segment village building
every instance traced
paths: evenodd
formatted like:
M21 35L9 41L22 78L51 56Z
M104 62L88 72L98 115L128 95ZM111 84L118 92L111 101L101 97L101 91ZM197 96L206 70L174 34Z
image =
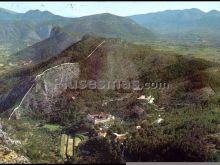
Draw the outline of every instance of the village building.
M123 134L114 133L112 134L116 137L114 137L114 142L117 143L118 142L123 143L127 138L128 132L127 132Z
M150 104L154 104L154 102L155 98L151 96L146 97L145 95L142 95L138 98L136 99L141 100L145 100Z
M109 114L106 114L102 112L101 113L89 114L87 116L87 120L93 123L94 124L98 124L102 123L103 124L112 120L115 120L115 117Z

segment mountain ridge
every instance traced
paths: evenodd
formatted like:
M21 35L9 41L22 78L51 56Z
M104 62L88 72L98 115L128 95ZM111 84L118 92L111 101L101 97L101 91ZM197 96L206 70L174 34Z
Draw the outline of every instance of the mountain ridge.
M158 12L138 15L128 16L133 20L143 27L147 27L151 30L162 35L166 40L170 40L181 42L198 42L202 43L202 41L206 40L211 43L216 44L220 42L219 37L219 30L218 30L220 26L219 22L220 16L220 12L216 10L214 11L204 12L198 9L192 8L194 9L176 10L169 10Z
M71 33L62 29L62 28L56 26L52 28L49 38L46 39L37 43L22 50L12 55L11 59L7 62L18 63L21 61L27 61L25 62L31 61L32 66L34 64L40 63L52 57L57 55L74 43L80 40L80 36L75 33Z
M91 15L92 16L86 16L75 18L71 18L59 16L47 11L34 10L30 10L25 13L20 13L10 14L10 11L7 15L0 17L0 42L5 45L10 44L9 50L20 50L30 45L32 45L49 37L51 28L55 26L59 26L64 29L70 32L75 32L80 33L81 36L90 33L93 35L99 35L103 37L111 37L122 38L131 41L149 41L155 39L156 35L146 28L140 26L129 18L122 17L107 13Z

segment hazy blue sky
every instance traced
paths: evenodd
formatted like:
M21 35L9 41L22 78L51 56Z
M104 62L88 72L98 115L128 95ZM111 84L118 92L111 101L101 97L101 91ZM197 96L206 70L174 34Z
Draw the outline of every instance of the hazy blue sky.
M197 8L207 12L214 9L220 10L220 2L197 2L154 2L112 2L73 2L67 1L65 2L0 2L0 8L4 8L18 12L25 12L31 9L47 10L55 14L59 15L72 17L89 15L93 14L102 13L106 12L122 16L126 16L130 15L161 11L165 10Z

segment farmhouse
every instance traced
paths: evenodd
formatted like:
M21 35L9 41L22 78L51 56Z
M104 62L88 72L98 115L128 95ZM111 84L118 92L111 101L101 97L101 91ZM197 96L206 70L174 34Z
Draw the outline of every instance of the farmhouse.
M102 112L101 113L89 114L87 116L87 120L93 123L94 124L105 123L115 119L115 117L109 114L106 114Z

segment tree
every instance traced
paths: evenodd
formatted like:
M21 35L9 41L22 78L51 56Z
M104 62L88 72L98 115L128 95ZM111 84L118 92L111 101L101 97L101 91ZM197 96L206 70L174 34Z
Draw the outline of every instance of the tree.
M84 154L79 155L79 159L77 163L100 163L104 164L113 163L121 163L120 160L120 152L116 149L118 148L113 147L109 140L105 138L92 138L79 146L79 150L87 151L90 153L89 156Z

